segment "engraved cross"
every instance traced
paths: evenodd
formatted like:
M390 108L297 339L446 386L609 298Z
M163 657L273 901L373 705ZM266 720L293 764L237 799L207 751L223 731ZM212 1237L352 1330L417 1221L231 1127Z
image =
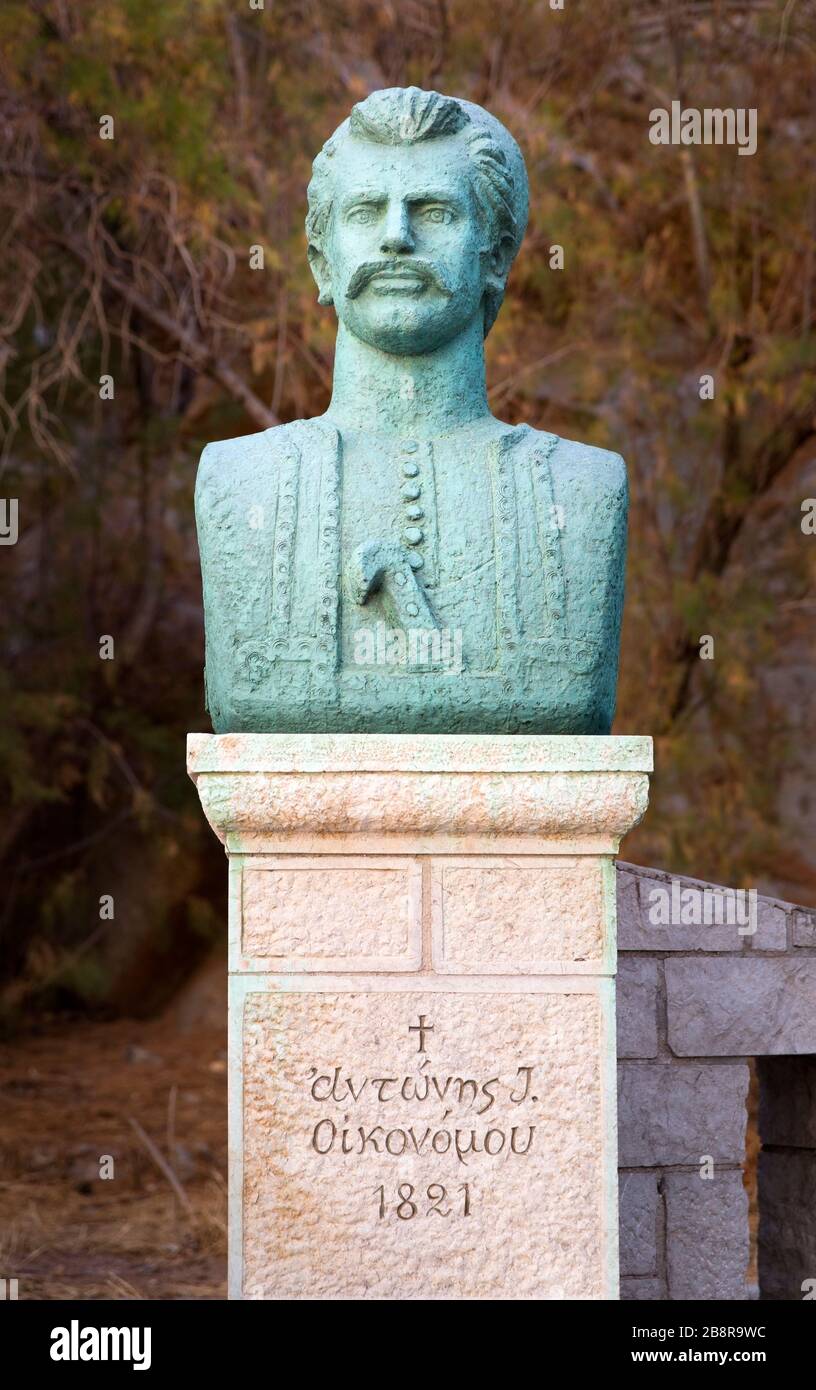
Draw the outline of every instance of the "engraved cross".
M434 1031L434 1025L426 1022L426 1015L418 1015L418 1025L409 1025L408 1032L415 1031L419 1033L418 1051L424 1052L426 1050L425 1045L425 1034L429 1031Z

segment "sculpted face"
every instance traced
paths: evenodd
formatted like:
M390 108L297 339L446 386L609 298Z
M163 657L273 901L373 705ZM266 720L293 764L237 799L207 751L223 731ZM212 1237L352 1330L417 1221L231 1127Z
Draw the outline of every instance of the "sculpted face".
M315 271L324 294L332 297L338 317L352 334L380 350L397 355L425 354L455 338L476 315L481 316L487 278L499 253L491 252L486 229L474 197L467 153L460 138L454 136L412 145L381 145L355 138L346 139L332 161L333 200L324 258Z

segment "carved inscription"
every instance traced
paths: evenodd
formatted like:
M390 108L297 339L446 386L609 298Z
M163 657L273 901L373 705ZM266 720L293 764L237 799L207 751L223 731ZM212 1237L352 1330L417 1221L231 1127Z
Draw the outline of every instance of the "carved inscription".
M454 1214L454 1204L448 1201L448 1189L440 1183L431 1183L422 1195L411 1183L402 1183L397 1188L394 1202L390 1206L385 1185L381 1185L374 1190L379 1199L378 1215L381 1220L393 1214L400 1220L409 1220L421 1213L421 1208L419 1204L424 1198L428 1203L424 1214L429 1216L436 1215L444 1219ZM457 1188L456 1214L467 1216L471 1215L471 1183L462 1183Z
M273 1298L521 1298L602 1296L603 1251L598 1153L604 1140L599 1039L604 1037L599 997L573 986L569 992L473 988L320 988L249 991L244 1006L243 1052L245 1156L243 1174L244 1289Z
M492 1158L529 1155L533 1150L536 1124L512 1121L516 1118L511 1108L509 1119L485 1118L497 1105L504 1116L505 1108L537 1103L533 1065L518 1064L514 1075L466 1076L436 1071L425 1051L426 1038L435 1028L423 1013L407 1032L418 1033L423 1059L414 1071L403 1075L358 1075L339 1064L323 1072L312 1066L306 1076L311 1100L321 1106L328 1104L336 1108L317 1117L311 1132L311 1147L317 1155L342 1157L369 1152L392 1157L455 1154L458 1163L467 1166L469 1155L485 1154ZM390 1125L391 1111L400 1108L400 1102L410 1102L417 1107L417 1122ZM372 1104L382 1116L381 1123L354 1123L354 1108L361 1107L370 1115Z

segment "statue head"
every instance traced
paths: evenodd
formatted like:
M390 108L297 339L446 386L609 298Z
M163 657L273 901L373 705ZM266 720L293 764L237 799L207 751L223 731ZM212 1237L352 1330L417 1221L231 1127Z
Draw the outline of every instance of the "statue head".
M515 140L497 119L473 103L413 87L379 90L358 104L317 154L308 191L307 250L322 304L334 304L338 318L352 334L382 351L399 355L430 353L453 339L477 316L486 336L502 303L507 276L526 229L529 188L523 158Z

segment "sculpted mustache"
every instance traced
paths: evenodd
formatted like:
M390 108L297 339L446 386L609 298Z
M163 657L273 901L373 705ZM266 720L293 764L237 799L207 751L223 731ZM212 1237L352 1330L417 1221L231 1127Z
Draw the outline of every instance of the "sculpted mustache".
M364 263L357 268L350 279L346 292L346 297L351 300L357 297L375 275L382 272L408 271L432 285L448 297L453 293L452 288L443 270L429 261L413 259L409 261L397 261L387 260Z

